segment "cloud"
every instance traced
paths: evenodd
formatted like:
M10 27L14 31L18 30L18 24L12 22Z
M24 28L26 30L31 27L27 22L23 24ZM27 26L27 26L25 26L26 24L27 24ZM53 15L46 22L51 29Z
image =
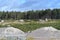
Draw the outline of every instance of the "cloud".
M13 9L17 10L19 6L20 5L26 1L18 0L0 0L1 5L0 6L0 11L8 11L12 10L15 11ZM3 3L2 4L2 2L3 2Z
M51 9L56 8L60 8L60 1L58 0L0 0L0 11L19 11L32 10L37 10L44 9L53 8Z
M60 5L57 5L60 3L59 0L31 0L30 2L30 0L24 3L25 4L20 5L20 9L21 7L24 11L24 9L27 10L35 10L44 9L48 9L51 8L49 9L55 8L59 8L60 6Z

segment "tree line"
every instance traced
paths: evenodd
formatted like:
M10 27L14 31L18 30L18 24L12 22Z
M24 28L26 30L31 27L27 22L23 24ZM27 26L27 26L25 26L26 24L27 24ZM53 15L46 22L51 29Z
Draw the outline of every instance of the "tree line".
M3 20L8 19L12 19L16 20L23 19L46 19L44 18L53 19L60 19L60 9L56 9L50 10L52 9L48 9L44 10L38 10L34 11L34 10L22 12L15 12L17 11L13 12L15 11L8 12L10 11L4 12L5 11L1 12L0 10L0 19L5 19Z

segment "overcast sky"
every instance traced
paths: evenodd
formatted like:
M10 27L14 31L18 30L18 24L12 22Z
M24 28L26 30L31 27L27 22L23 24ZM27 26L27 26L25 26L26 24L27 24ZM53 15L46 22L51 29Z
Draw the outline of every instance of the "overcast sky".
M49 9L60 8L60 0L0 0L0 11L20 11L33 10L38 10L45 9Z

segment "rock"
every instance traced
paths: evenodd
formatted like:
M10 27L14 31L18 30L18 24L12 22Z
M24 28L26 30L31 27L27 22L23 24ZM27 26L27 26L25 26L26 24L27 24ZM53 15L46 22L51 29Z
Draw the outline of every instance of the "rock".
M1 22L4 22L4 20L1 20Z
M48 21L47 17L45 20L46 21Z
M35 30L28 34L27 37L31 37L35 40L49 40L53 39L60 40L59 37L60 39L60 30L58 30L54 28L51 26L49 27L43 27Z
M23 22L25 21L22 19L18 21Z

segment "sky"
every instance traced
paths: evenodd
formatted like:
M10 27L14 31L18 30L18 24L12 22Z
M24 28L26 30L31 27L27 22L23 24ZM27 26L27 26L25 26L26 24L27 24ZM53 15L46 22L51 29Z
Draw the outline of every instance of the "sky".
M60 0L0 0L0 11L23 11L36 10L49 9L60 8Z

